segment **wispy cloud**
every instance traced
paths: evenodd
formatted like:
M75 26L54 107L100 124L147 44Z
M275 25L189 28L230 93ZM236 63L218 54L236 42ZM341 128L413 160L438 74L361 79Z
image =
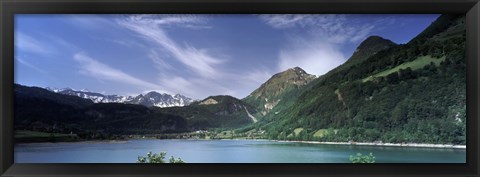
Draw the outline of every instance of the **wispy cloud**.
M151 49L150 50L148 54L148 57L154 62L155 66L158 70L169 70L174 69L174 67L165 61L164 56L161 56L161 54L155 50Z
M37 54L43 56L47 56L43 58L52 58L53 55L58 55L67 52L73 53L80 50L78 47L71 42L67 41L59 36L56 36L52 34L46 34L42 33L36 34L36 37L31 36L19 31L15 31L15 48L21 53L25 52L30 53Z
M240 79L238 80L244 83L250 83L253 85L259 86L268 80L274 73L271 72L266 68L259 67L261 68L252 69L249 71L244 71L246 72L241 74L243 75L232 76Z
M143 80L130 75L120 70L111 67L92 58L88 56L84 53L78 53L73 56L73 58L79 65L79 73L101 80L107 80L119 83L135 85L144 89L142 90L157 90L162 92L171 93L164 90L158 90L164 87L153 83L151 83Z
M203 93L199 93L200 89L198 89L198 86L194 83L186 78L181 77L181 76L161 74L159 81L159 82L164 83L164 85L167 89L174 90L178 93L181 92L181 94L191 97L200 95ZM198 99L200 98L195 98Z
M283 15L277 14L264 14L266 15L261 15L259 17L266 22L265 23L275 28L281 29L294 27L298 25L303 26L304 26L309 23L312 23L310 19L312 15L298 14L281 14Z
M24 52L28 52L45 55L46 54L51 54L54 52L53 51L49 46L44 44L38 40L30 36L16 30L15 35L15 45L16 49L17 49Z
M116 39L108 38L104 38L105 41L110 42L114 44L117 44L126 47L130 48L134 47L147 48L147 46L139 42L131 40L125 39Z
M159 82L168 90L174 90L186 95L199 99L212 95L226 94L235 96L241 98L247 95L254 89L271 77L272 73L266 68L261 69L255 68L248 68L235 71L223 71L221 67L233 58L218 51L213 54L213 49L209 49L199 48L187 43L182 46L169 36L167 32L169 28L178 27L191 29L208 28L205 17L185 15L171 15L167 16L159 15L134 15L118 21L118 24L134 32L138 36L155 44L148 50L148 57L152 60L159 72ZM184 66L188 70L181 70ZM164 72L167 70L171 72ZM181 76L186 73L188 74Z
M272 76L272 72L267 70L263 70L256 68L251 69L245 69L238 71L225 72L217 78L208 78L192 75L182 76L175 72L175 70L171 70L168 72L160 72L157 77L159 78L158 83L162 83L162 85L167 90L171 90L184 95L197 99L202 99L214 95L230 95L239 98L243 98L249 94Z
M139 15L137 16L134 15L122 20L117 21L119 24L133 31L142 37L156 44L158 48L166 50L169 54L171 56L189 68L197 74L206 77L213 78L219 76L218 70L216 68L218 64L225 62L225 60L212 56L207 49L199 49L188 44L181 46L169 37L163 28L164 25L170 25L177 24L184 25L198 21L197 18L179 17L172 17L168 16L164 18L160 16Z
M40 69L40 68L34 65L29 62L26 61L19 57L15 57L15 60L19 62L19 63L24 65L38 72L43 74L47 74L47 73L44 69Z
M151 19L156 19L152 21L150 21L154 24L164 27L178 27L194 29L208 29L212 27L206 24L208 20L202 16L195 15L175 14L165 14L163 15L142 15L136 16L137 21L138 20Z
M348 20L349 15L345 14L267 14L265 15L259 15L260 19L264 21L268 25L274 28L281 29L288 29L292 28L296 29L300 28L303 32L307 31L311 35L326 40L331 43L357 42L367 37L374 28L375 24L366 24L354 23Z
M116 26L116 24L109 17L117 16L115 15L108 15L86 14L63 14L62 16L63 22L68 24L73 25L80 29L96 30L94 31L101 30L111 28Z
M232 77L230 78L225 77L221 79L208 79L196 77L184 77L176 75L164 75L159 77L160 81L166 89L171 90L175 90L184 95L191 97L195 99L203 99L209 96L218 95L230 95L241 99L246 96L250 93L260 85L259 81L250 80L246 77L242 77L244 73L231 73L227 75ZM263 81L262 82L266 81L266 79Z
M56 48L64 50L68 50L70 52L75 52L80 50L81 49L72 43L63 39L63 38L51 36L48 36L49 40L53 42L56 46Z

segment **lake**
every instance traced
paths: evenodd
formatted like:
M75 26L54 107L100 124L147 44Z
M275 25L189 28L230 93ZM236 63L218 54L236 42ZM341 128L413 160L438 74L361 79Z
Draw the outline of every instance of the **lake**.
M367 154L371 152L375 155L377 163L466 163L466 149L432 148L404 147L391 147L347 145L313 144L294 142L282 142L247 140L162 140L142 139L119 142L95 141L67 143L37 143L15 144L15 163L135 163L138 156L145 156L148 151L158 153L163 151L167 152L167 156L181 157L186 163L350 163L349 156L358 153Z

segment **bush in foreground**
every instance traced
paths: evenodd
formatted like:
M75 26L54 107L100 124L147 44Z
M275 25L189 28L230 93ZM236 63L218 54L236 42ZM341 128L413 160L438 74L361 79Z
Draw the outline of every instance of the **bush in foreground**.
M350 158L349 158L352 163L375 163L375 156L371 153L368 155L362 155L361 153L357 153L356 156L351 155Z
M152 152L148 152L146 157L142 156L138 156L137 163L166 163L166 159L165 161L166 156L166 152L161 152L160 154L154 153L156 154L152 154ZM169 159L169 163L185 163L181 158L177 158L177 159L172 156Z

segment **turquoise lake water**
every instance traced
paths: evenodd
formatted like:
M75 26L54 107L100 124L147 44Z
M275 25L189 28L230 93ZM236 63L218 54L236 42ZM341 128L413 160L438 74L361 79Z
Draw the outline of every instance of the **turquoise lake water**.
M371 152L375 155L377 163L466 163L466 149L399 147L393 147L342 145L311 144L294 142L281 142L246 140L145 140L132 140L121 142L112 142L100 141L65 143L37 143L15 144L15 163L135 163L138 156L145 156L148 151L156 153L163 152L167 152L167 156L181 157L186 163L350 163L349 156L358 153L367 154Z

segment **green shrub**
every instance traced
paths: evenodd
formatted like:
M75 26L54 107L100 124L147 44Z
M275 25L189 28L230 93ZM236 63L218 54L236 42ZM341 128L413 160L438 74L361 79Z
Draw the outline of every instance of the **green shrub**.
M350 158L349 158L352 163L375 163L375 156L371 153L368 155L362 155L361 153L357 153L356 156L351 155Z
M161 152L160 154L154 153L156 154L152 154L152 152L148 152L146 157L142 156L138 156L137 164L138 163L166 163L165 159L166 155L166 152ZM169 163L185 163L181 158L175 159L172 155L169 159Z

